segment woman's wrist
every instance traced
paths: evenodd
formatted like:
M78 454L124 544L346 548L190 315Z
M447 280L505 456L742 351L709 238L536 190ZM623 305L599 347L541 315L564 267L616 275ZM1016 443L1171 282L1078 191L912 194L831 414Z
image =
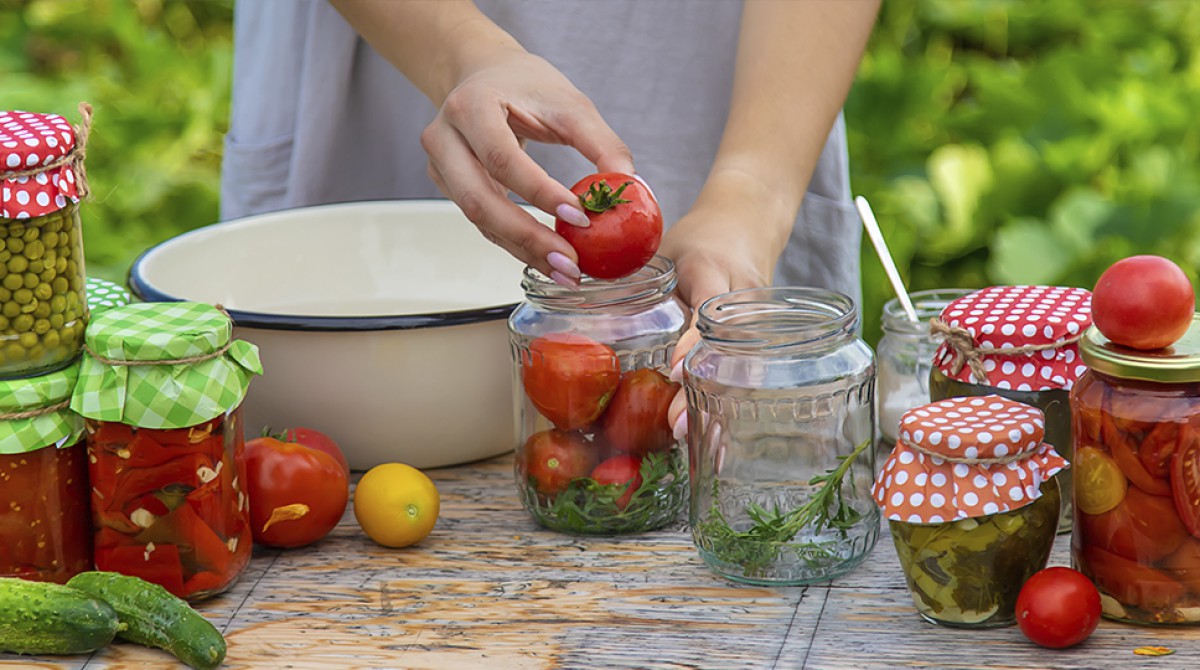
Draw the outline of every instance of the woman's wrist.
M755 264L766 269L773 268L788 242L800 205L801 189L786 189L768 182L752 172L732 167L715 166L691 210L704 216L687 216L680 223L686 228L680 233L710 235L750 255ZM705 232L686 230L690 224L700 228L719 228Z

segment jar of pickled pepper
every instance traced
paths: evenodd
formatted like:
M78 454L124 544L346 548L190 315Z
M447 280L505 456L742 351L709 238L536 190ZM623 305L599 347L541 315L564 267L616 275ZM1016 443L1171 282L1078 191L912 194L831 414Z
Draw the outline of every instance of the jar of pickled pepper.
M931 333L944 340L937 350L930 375L931 400L994 394L1037 407L1044 412L1046 440L1071 462L1073 441L1069 391L1086 367L1079 358L1078 341L1091 322L1091 292L1078 288L1041 286L993 286L970 294L947 305L940 316L931 322ZM1058 478L1062 493L1058 533L1068 532L1072 524L1071 500L1072 472L1067 469Z
M90 569L92 562L90 499L82 418L70 410L68 405L80 368L76 365L34 378L0 381L0 539L0 576L63 583L77 573Z
M1075 526L1072 536L1072 556L1075 567L1093 580L1100 592L1104 616L1115 620L1146 624L1200 624L1200 319L1198 315L1185 335L1171 347L1149 351L1132 350L1109 342L1094 326L1086 331L1079 350L1089 368L1070 391L1075 420Z
M0 378L28 377L63 368L75 361L82 345L88 314L85 297L85 273L79 202L89 195L83 165L92 107L81 104L82 125L74 128L60 115L0 110Z
M1050 444L1043 442L1045 421L1040 409L994 395L946 399L910 410L902 417L898 442L877 477L873 490L874 498L888 520L898 557L919 615L934 623L957 627L995 627L1015 624L1016 599L1024 582L1047 564L1056 531L1060 497L1055 475L1069 465Z
M550 529L577 534L615 534L639 532L660 527L677 518L686 496L685 454L667 422L667 409L680 387L667 379L672 351L686 324L685 314L671 295L677 282L673 262L659 255L634 274L617 280L586 279L576 288L561 287L532 269L526 270L522 284L527 298L509 318L520 438L514 465L519 498L534 519Z
M138 303L110 309L97 315L89 325L80 374L70 407L85 418L94 534L95 568L137 576L158 584L177 596L195 601L221 592L233 585L250 558L252 545L245 480L244 441L239 408L252 377L263 372L255 345L233 339L231 319L213 306L195 303Z

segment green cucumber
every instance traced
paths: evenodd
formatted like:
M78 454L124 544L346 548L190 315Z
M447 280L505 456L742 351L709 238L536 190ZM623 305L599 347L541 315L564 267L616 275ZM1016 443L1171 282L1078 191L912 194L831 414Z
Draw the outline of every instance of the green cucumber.
M221 665L226 653L226 643L220 632L202 615L185 602L162 587L139 578L111 572L92 571L79 574L69 580L67 586L107 602L116 612L120 620L127 628L117 633L120 638L140 644L165 650L186 664L199 670L211 670Z
M35 582L14 578L0 578L0 651L21 654L80 654L95 651L112 641L120 626L117 613L105 602L71 588L53 583Z

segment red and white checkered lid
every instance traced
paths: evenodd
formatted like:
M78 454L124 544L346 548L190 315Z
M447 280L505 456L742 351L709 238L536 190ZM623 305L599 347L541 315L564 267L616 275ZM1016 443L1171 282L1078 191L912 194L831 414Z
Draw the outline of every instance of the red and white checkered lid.
M992 286L955 300L943 309L939 320L951 328L967 333L979 353L986 379L979 378L949 340L943 342L934 355L933 364L949 378L1004 389L1027 391L1070 389L1086 368L1079 356L1077 341L1092 322L1090 291L1080 288L1041 286ZM1034 351L1004 352L1028 346L1045 347Z
M51 213L80 200L75 170L71 162L46 170L39 169L58 161L72 151L76 143L75 131L65 118L56 114L41 114L19 111L0 111L0 219L26 219ZM31 175L17 176L13 173L37 172Z
M912 523L933 524L1012 511L1038 500L1042 483L1069 465L1049 444L1043 442L1045 421L1041 409L994 395L951 398L915 408L902 415L897 443L874 484L873 497L888 519Z

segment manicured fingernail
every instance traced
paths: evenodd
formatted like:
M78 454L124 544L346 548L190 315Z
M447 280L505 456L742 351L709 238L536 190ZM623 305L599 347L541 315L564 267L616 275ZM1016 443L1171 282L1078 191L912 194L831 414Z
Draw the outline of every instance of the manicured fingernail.
M683 383L683 361L681 358L672 368L668 377L670 381L678 383Z
M685 438L688 433L688 424L687 420L688 416L687 412L682 412L675 422L673 428L673 436L677 441Z
M652 189L646 180L636 173L632 176L637 180L650 192L651 196L657 198L654 194Z
M555 210L558 218L572 225L579 227L586 227L590 226L590 221L583 211L566 203L559 205Z
M577 279L581 276L581 272L577 264L568 257L558 251L553 251L548 254L547 261L553 268L563 275L572 278Z
M578 282L572 278L568 277L557 271L555 271L550 274L550 278L555 282L560 285L571 288L575 288L578 287Z

